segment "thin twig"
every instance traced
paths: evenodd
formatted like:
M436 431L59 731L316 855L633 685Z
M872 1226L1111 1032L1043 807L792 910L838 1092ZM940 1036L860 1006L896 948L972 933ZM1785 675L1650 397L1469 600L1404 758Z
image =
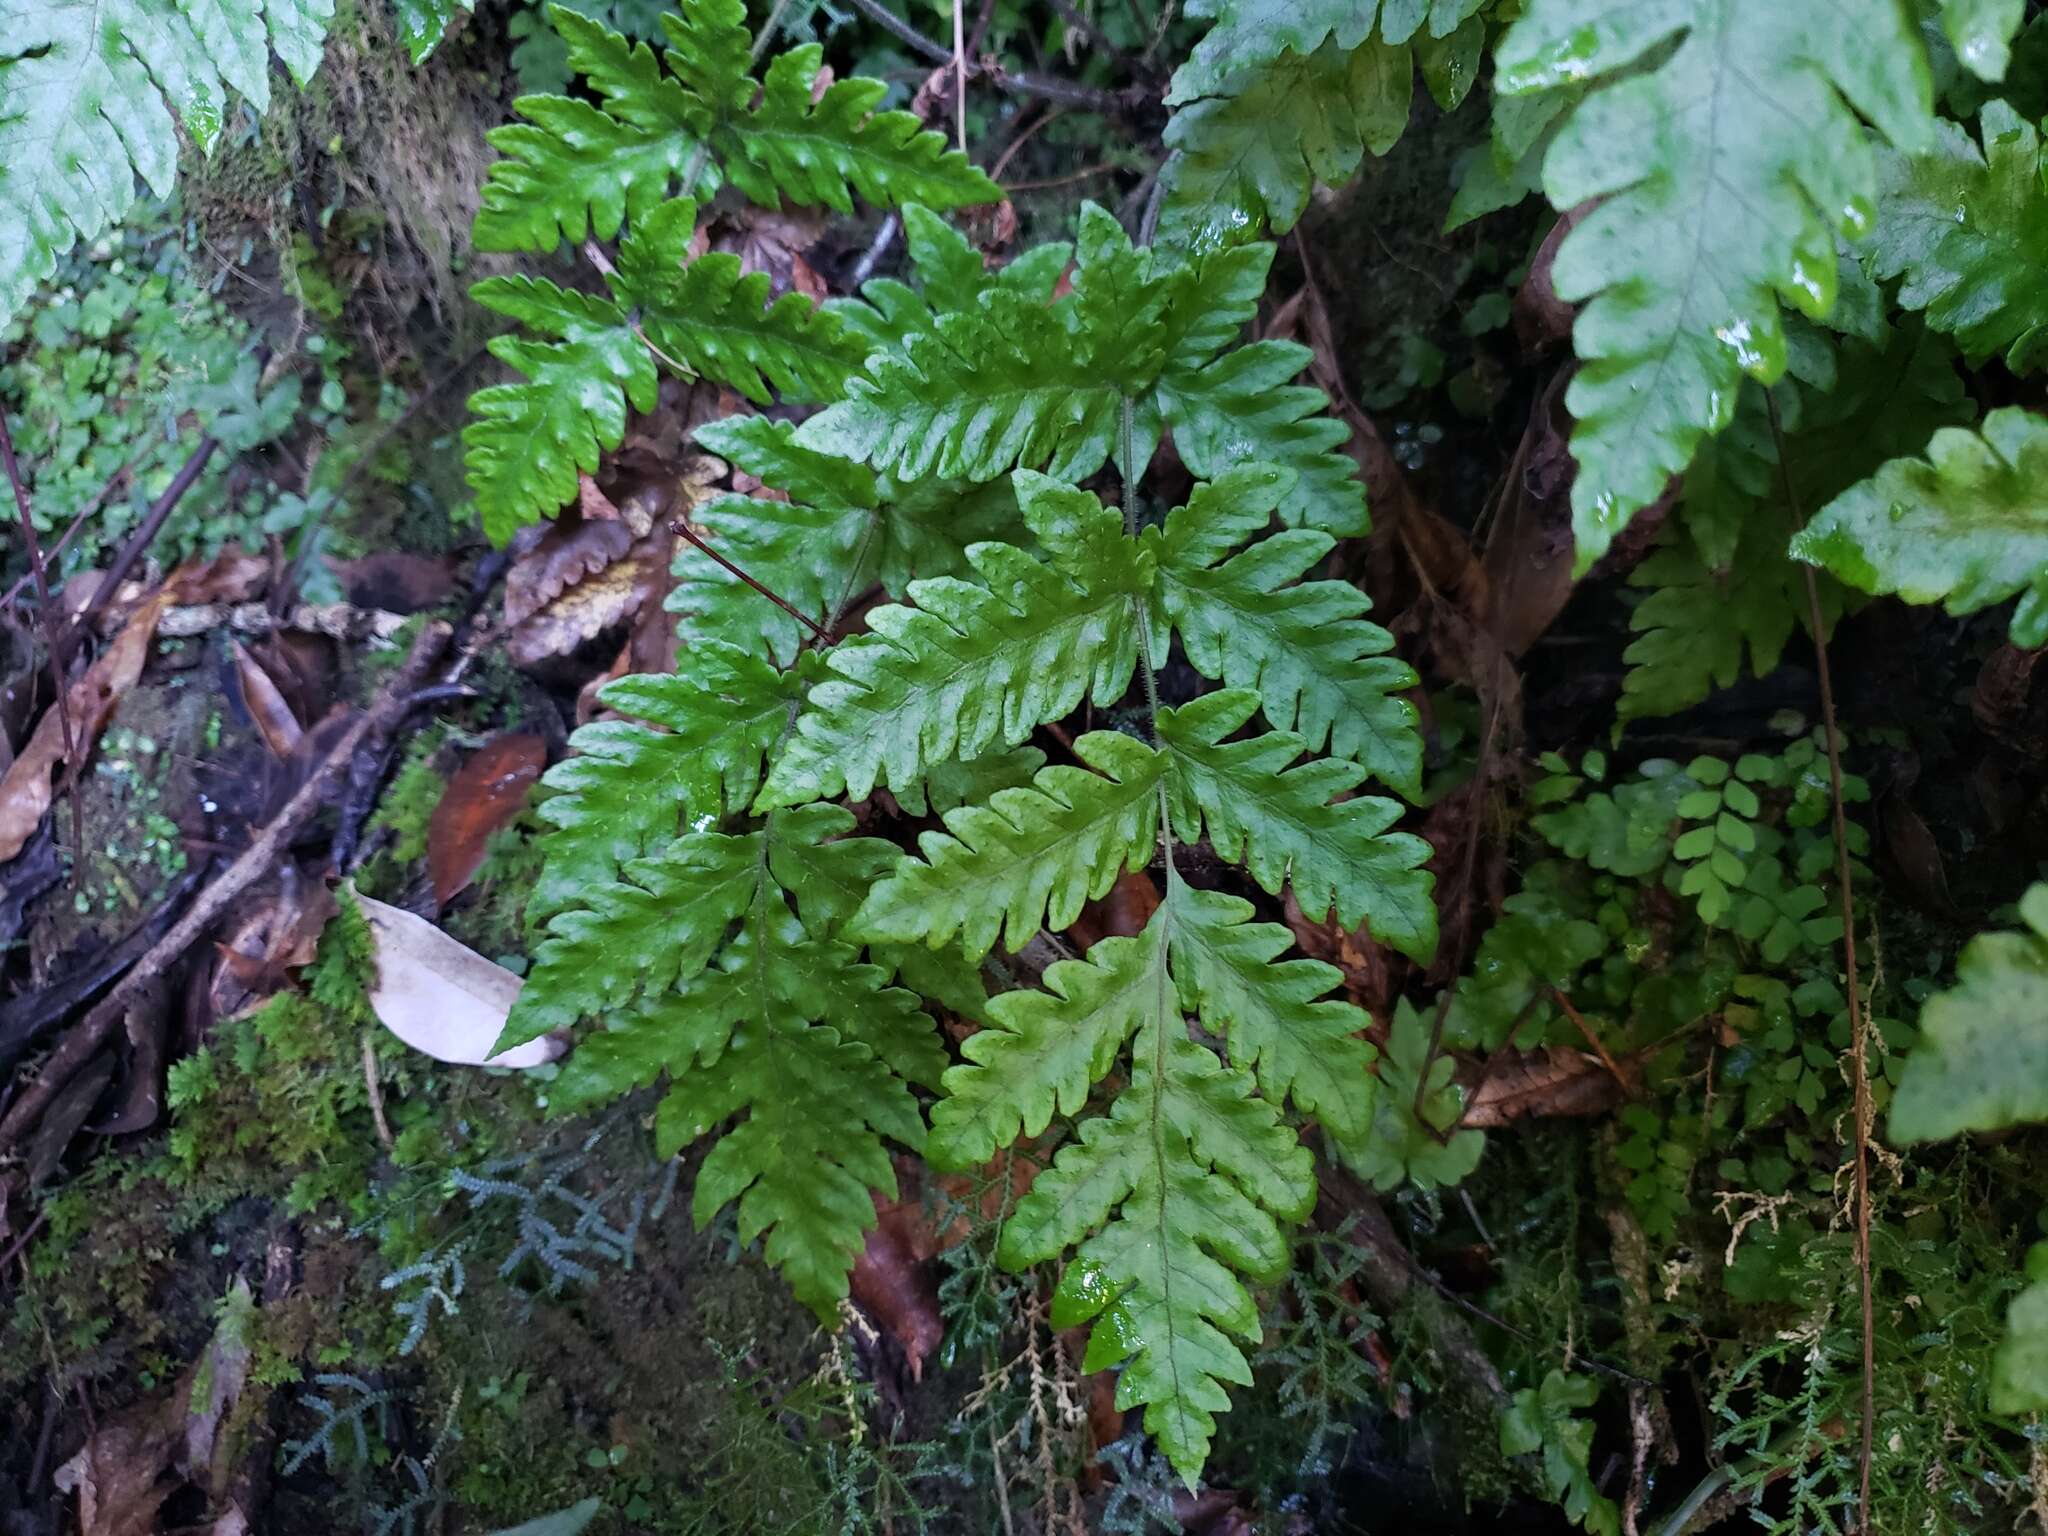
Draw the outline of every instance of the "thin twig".
M185 914L59 1043L36 1079L25 1087L0 1123L0 1154L16 1148L79 1070L108 1042L139 991L175 964L244 891L275 870L280 855L326 802L332 783L367 738L390 728L446 645L451 632L448 624L435 622L425 626L406 659L365 713L343 734L307 780L248 847L201 894Z
M362 1061L366 1092L376 1132L381 1145L389 1152L395 1150L395 1138L387 1118L382 1091L373 1035L367 1029L362 1035Z
M966 154L966 102L967 52L965 42L963 0L953 0L953 20L954 40L952 62L955 83L957 143L962 154Z
M13 495L41 611L40 615L56 690L56 703L65 749L65 781L72 825L74 881L82 875L84 864L83 807L75 788L80 765L79 740L74 728L64 656L65 631L52 604L44 560L4 411L0 411L0 454Z
M1852 874L1843 791L1840 737L1823 612L1814 567L1802 561L1828 756L1839 899L1844 928L1843 945L1849 1022L1854 1124L1854 1195L1861 1310L1863 1367L1859 1464L1859 1526L1869 1536L1875 1420L1874 1383L1874 1314L1870 1235L1869 1133L1871 1106L1867 1067L1867 1040L1860 993L1853 907ZM1765 395L1787 507L1796 529L1805 524L1792 480L1777 401L1768 390Z
M1632 1091L1630 1082L1603 1042L1561 988L1553 986L1551 990L1555 999L1569 1018L1593 1048L1606 1069L1627 1093Z
M46 1205L37 1212L36 1216L10 1246L6 1253L0 1256L0 1274L3 1274L16 1257L20 1255L47 1220L49 1209Z
M78 511L56 543L44 555L46 569L60 557L83 527L106 503L135 470L150 450L147 445L129 458ZM17 579L0 598L0 611L10 607L34 578L31 572Z
M1107 173L1116 171L1119 167L1115 161L1105 161L1065 175L1044 179L1001 184L1006 193L1041 191L1069 185Z
M1079 33L1097 50L1119 63L1129 63L1127 58L1088 17L1067 0L1052 0L1053 8L1068 27Z
M152 505L142 521L123 544L74 623L77 628L89 623L110 600L153 541L172 511L196 482L220 445L217 439L210 434L202 438L165 490Z
M825 632L824 626L810 617L713 548L680 519L673 519L669 524L671 531L688 542L729 573L768 599L808 628L814 636L822 637Z
M878 0L853 0L856 9L908 47L933 62L943 64L950 63L952 56L948 50L923 34L909 23L898 17Z

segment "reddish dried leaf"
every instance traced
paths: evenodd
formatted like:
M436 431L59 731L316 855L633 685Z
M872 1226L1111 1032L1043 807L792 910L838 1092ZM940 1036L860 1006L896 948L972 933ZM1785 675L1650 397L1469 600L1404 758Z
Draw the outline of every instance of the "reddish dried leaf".
M291 756L304 735L303 728L271 675L254 660L239 642L233 642L232 653L243 702L259 734L274 757L283 760Z
M139 680L167 597L160 591L136 609L108 647L68 689L69 720L79 758L88 754L118 702ZM53 775L66 760L65 714L53 703L43 714L31 738L0 781L0 863L14 858L34 833L54 796Z
M324 882L304 876L296 864L286 861L275 884L263 889L236 911L225 937L215 944L219 961L208 992L208 1005L214 1018L232 1018L260 1004L285 986L291 973L313 961L321 932L337 906Z
M1474 1129L1496 1128L1524 1118L1584 1117L1606 1112L1622 1101L1621 1085L1596 1057L1563 1046L1546 1046L1528 1053L1504 1047L1486 1060L1481 1078L1472 1091L1462 1125Z
M918 1203L877 1201L878 1224L871 1232L850 1276L851 1299L903 1349L913 1381L921 1381L923 1362L944 1338L938 1291L925 1248L931 1234Z
M1091 947L1105 937L1132 937L1144 930L1160 902L1158 891L1150 876L1141 871L1126 870L1120 875L1108 894L1099 900L1086 903L1069 932L1083 949Z
M506 734L493 739L472 755L450 781L430 820L427 842L427 862L438 904L443 905L468 886L483 862L490 837L517 817L546 764L546 743L540 736L528 734Z

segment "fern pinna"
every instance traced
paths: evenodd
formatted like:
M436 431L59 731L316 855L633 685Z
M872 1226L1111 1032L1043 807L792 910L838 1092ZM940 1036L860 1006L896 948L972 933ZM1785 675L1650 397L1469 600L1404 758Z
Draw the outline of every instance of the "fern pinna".
M529 379L483 390L469 435L471 482L497 536L567 500L670 366L722 382L754 402L824 403L805 419L729 416L696 434L765 492L722 497L692 515L729 566L686 549L677 564L678 672L616 680L601 696L623 718L586 726L548 779L546 864L533 915L547 924L505 1040L585 1025L551 1098L568 1111L666 1080L655 1121L663 1153L714 1137L694 1187L698 1222L735 1203L739 1226L823 1318L833 1315L901 1148L962 1169L1061 1124L1057 1149L1003 1232L1000 1258L1017 1267L1068 1255L1055 1306L1062 1324L1094 1319L1090 1367L1124 1364L1119 1392L1191 1480L1260 1330L1250 1285L1280 1276L1316 1186L1297 1122L1312 1116L1331 1155L1368 1164L1376 1085L1367 1018L1247 895L1357 927L1420 959L1436 944L1426 843L1393 829L1402 807L1367 786L1413 792L1421 767L1409 672L1351 584L1308 578L1340 537L1365 531L1364 496L1321 392L1295 383L1308 355L1287 342L1234 344L1264 289L1271 245L1159 257L1090 206L1073 242L1029 250L999 271L925 205L900 210L916 281L873 280L859 302L775 301L727 257L682 258L699 191L721 181L755 200L966 202L993 192L959 157L873 106L867 82L840 81L818 102L836 147L799 161L781 117L817 66L814 48L782 55L755 92L738 0L695 0L672 25L666 68L587 21L558 18L600 105L541 98L505 131L479 231L508 244L618 238L613 255L591 246L611 298L496 277L479 294L551 338L500 341L498 354ZM991 957L1067 927L1126 872L1151 872L1160 898L1147 923L990 997ZM1184 504L1157 517L1139 486L1166 432L1196 481ZM981 1024L953 1060L926 1002ZM1215 688L1163 704L1159 674L1178 662ZM1109 469L1122 504L1106 505L1084 483ZM845 630L855 602L878 588L885 600ZM916 824L915 852L877 833Z

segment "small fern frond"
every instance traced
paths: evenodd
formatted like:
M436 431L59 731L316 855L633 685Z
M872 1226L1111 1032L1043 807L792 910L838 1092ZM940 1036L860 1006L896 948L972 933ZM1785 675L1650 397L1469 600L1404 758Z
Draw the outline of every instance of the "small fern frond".
M1295 943L1291 931L1278 924L1254 921L1252 904L1222 892L1200 890L1176 884L1172 963L1184 1010L1199 1017L1207 1031L1225 1039L1232 1066L1254 1072L1261 1092L1273 1104L1289 1103L1317 1118L1337 1143L1355 1147L1367 1132L1373 1115L1376 1051L1362 1036L1372 1020L1356 1005L1327 996L1344 980L1336 967L1311 959L1280 959Z
M1155 626L1177 634L1192 665L1206 677L1258 692L1265 715L1278 728L1300 732L1307 749L1355 759L1380 780L1409 794L1415 792L1422 766L1415 708L1397 694L1417 681L1411 668L1391 655L1392 636L1364 618L1371 603L1349 582L1299 580L1327 554L1335 540L1320 531L1299 528L1256 540L1291 488L1293 476L1254 465L1231 470L1193 492L1186 506L1171 511L1162 530L1145 534L1159 558Z
M566 45L570 67L584 78L598 102L555 96L525 96L514 104L523 122L495 130L490 139L501 155L486 181L474 238L482 249L546 251L561 240L610 239L676 193L707 194L728 179L753 202L772 208L787 202L850 211L852 191L882 207L914 199L940 208L995 201L1002 193L987 176L906 111L874 112L886 89L881 81L837 80L814 105L811 92L822 58L815 44L778 55L761 83L753 78L745 0L683 0L679 13L664 16L666 71L651 49L561 6L549 6L549 18ZM693 162L699 166L699 185L680 185Z
M1402 814L1397 802L1363 795L1331 802L1362 784L1366 770L1349 761L1325 758L1297 764L1304 739L1287 731L1227 742L1258 710L1258 695L1247 690L1224 689L1158 715L1159 732L1170 761L1168 783L1177 832L1190 843L1206 837L1223 859L1241 863L1269 895L1290 887L1308 920L1318 923L1333 911L1346 929L1357 929L1370 918L1374 937L1425 963L1433 954L1437 938L1431 876L1421 867L1432 855L1422 838L1386 831Z
M1103 897L1125 868L1148 863L1157 835L1158 785L1166 763L1160 754L1117 732L1098 731L1077 739L1074 750L1088 769L1062 765L1040 770L1032 788L999 789L983 804L964 806L945 815L946 833L926 832L918 838L922 859L908 857L872 891L850 930L854 935L888 941L942 945L957 936L968 957L979 960L1000 940L1014 952L1043 928L1066 929L1087 900Z
M463 432L467 476L487 535L501 545L522 525L548 515L576 495L579 474L597 470L602 451L617 447L624 437L628 402L642 412L654 407L658 381L653 361L617 305L606 299L562 289L543 278L505 276L485 279L470 289L475 301L550 339L541 342L514 334L495 336L488 345L492 354L524 375L524 381L487 386L470 397L473 419Z
M891 788L916 782L928 766L955 756L972 757L995 743L1014 747L1039 723L1058 719L1089 697L1106 706L1124 694L1134 673L1137 634L1131 599L1147 594L1154 574L1151 556L1122 538L1120 518L1092 497L1020 471L1016 483L1023 518L1049 554L1043 561L1006 544L980 544L967 553L984 586L949 577L913 582L908 591L916 607L889 605L868 613L869 633L841 643L827 657L834 676L813 689L794 736L769 775L758 804L763 809L837 797L864 798L878 782Z
M2002 407L1987 413L1979 430L1945 426L1934 434L1924 456L1895 459L1827 504L1792 543L1793 555L1826 568L1860 591L1897 594L1910 602L1940 602L1952 614L1966 614L2020 595L2010 626L2014 644L2029 648L2048 643L2048 497L2043 496L2044 474L2048 474L2048 420L2018 407Z
M622 863L656 852L670 840L745 807L760 786L765 758L780 738L798 699L797 678L738 648L707 642L692 648L690 673L621 677L599 694L601 704L634 718L584 725L569 740L575 754L549 770L542 783L557 793L540 805L539 817L551 829L542 844L546 861L528 910L541 918L577 902L586 890L614 881Z

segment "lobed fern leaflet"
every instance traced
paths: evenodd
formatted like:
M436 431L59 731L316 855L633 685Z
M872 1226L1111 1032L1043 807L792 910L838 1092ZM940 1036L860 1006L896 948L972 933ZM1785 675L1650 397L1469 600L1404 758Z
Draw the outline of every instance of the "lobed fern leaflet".
M1919 150L1933 137L1932 90L1923 46L1895 0L1848 0L1832 6L1781 5L1775 0L1681 0L1616 8L1605 0L1532 0L1496 50L1496 87L1509 96L1594 81L1544 158L1544 190L1560 211L1598 201L1557 250L1552 278L1559 297L1582 304L1572 335L1581 365L1567 392L1579 471L1571 492L1578 559L1582 572L1733 417L1744 376L1774 384L1787 367L1781 300L1814 319L1830 313L1837 299L1837 237L1866 234L1876 215L1877 164L1858 114L1904 152Z

